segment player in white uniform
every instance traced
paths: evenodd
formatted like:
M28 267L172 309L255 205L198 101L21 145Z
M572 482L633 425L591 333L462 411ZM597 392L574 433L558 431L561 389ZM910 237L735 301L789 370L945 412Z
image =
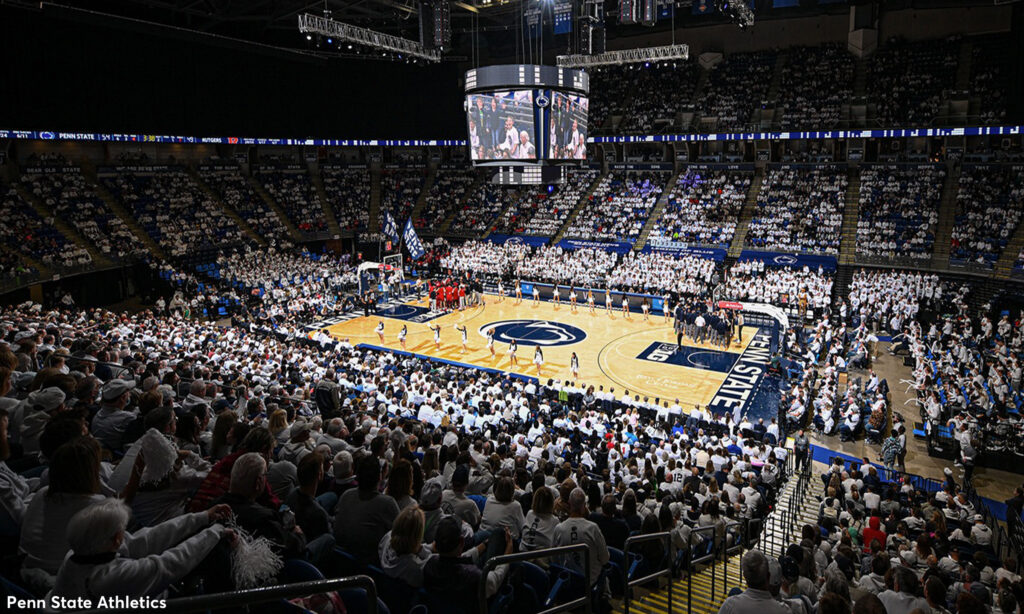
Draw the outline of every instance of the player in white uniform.
M407 329L407 325L403 325L403 326L398 335L398 339L401 346L404 351L406 348L406 338L408 330Z
M517 360L516 356L517 348L517 343L514 338L509 345L508 351L508 355L510 360L510 365L517 365Z
M494 340L494 333L492 328L489 328L486 333L487 341L487 347L491 353L492 357L495 356Z
M537 368L537 373L539 378L541 376L541 372L544 361L543 353L540 346L536 346L534 358L534 362Z
M556 283L553 290L553 301L556 307L560 304L560 291L559 287Z
M467 344L468 339L467 332L467 327L463 325L456 324L455 327L461 334L462 353L466 353L468 351Z
M571 356L570 363L570 369L573 379L578 379L579 373L579 360L577 355L574 351Z
M436 349L440 350L441 346L441 328L439 325L432 324L427 327L434 332L434 340Z
M385 343L384 334L384 324L382 320L377 325L375 330L377 334L382 345Z

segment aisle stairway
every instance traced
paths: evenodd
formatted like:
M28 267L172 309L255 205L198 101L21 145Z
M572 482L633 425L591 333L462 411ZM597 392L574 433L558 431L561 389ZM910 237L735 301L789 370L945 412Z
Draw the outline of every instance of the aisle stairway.
M464 196L449 213L441 223L434 236L443 236L454 221L456 216L462 209L467 200L473 196L482 184L490 179L490 174L485 171L477 173L473 183L466 191Z
M110 259L106 256L90 241L85 238L73 227L62 219L56 216L53 211L37 196L29 189L19 182L11 185L27 204L28 203L42 220L53 225L64 237L72 243L86 250L92 261L91 266L102 268L113 265Z
M270 209L274 211L285 226L289 234L293 241L300 242L303 240L303 235L298 229L282 207L280 207L263 186L255 177L249 175L248 180L256 192L264 201Z
M410 214L410 218L414 220L414 225L427 201L427 198L433 186L437 176L438 168L436 165L428 166L427 174L415 204ZM402 220L398 223L404 223Z
M655 225L661 217L666 207L672 192L680 175L686 169L684 167L673 173L671 177L665 185L662 193L659 197L638 237L634 244L633 249L639 252L645 246L648 238Z
M757 198L759 194L764 177L766 171L764 167L758 167L756 170L737 224L736 231L728 252L728 256L732 258L738 258L742 251L752 218L756 209Z
M997 279L1009 279L1019 255L1024 247L1024 223L1020 223L1001 254L999 259L994 266L994 274Z
M81 167L83 175L99 197L115 215L117 215L145 246L148 251L163 260L167 260L167 255L157 243L138 223L134 217L105 187L99 180L94 166L90 162L82 160Z
M955 220L957 195L959 186L960 172L960 166L949 163L947 167L947 175L943 188L932 256L931 265L934 269L948 270L952 236L952 231Z
M733 588L746 589L740 573L740 556L733 556L726 562L718 561L712 566L708 566L689 578L675 580L670 587L666 586L633 599L629 605L629 611L644 614L662 614L690 612L697 614L714 614ZM765 524L765 529L756 547L772 556L782 556L789 544L799 542L800 529L804 523L817 523L818 498L823 492L823 485L818 475L824 467L820 466L813 469L811 474L802 481L795 475L786 484ZM625 612L624 604L619 604L613 609L617 613ZM668 602L670 589L672 602L671 611ZM691 604L688 609L688 596ZM791 506L794 513L790 516Z
M379 232L381 227L380 218L380 208L382 195L381 182L381 172L379 168L370 170L371 192L369 211L368 230L371 232Z
M849 168L848 187L845 198L845 204L841 234L840 255L839 264L852 264L856 258L856 244L859 215L860 173L857 167Z
M331 237L340 237L341 233L340 226L337 221L324 186L318 165L314 163L309 163L307 171L309 174L323 211Z
M578 215L590 201L596 189L601 183L606 173L602 173L593 182L577 203L572 212L568 215L556 234L553 238L550 244L555 245L562 239L564 234Z

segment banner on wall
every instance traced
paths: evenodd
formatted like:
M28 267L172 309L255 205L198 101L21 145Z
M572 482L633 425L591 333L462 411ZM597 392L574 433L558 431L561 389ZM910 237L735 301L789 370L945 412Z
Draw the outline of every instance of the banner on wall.
M532 247L536 247L545 245L549 242L549 237L543 237L519 235L514 235L495 233L491 233L485 240L488 242L497 244L514 243L524 244Z
M659 241L657 242L648 242L641 251L641 253L649 253L654 252L667 253L679 256L693 256L702 258L711 259L717 262L721 262L725 260L727 254L727 250L723 248L700 247L690 246L676 242L668 241Z
M563 249L570 250L574 250L587 248L607 251L621 254L629 252L633 248L633 244L629 242L607 242L569 239L563 239L558 242L557 246Z
M763 260L766 266L775 267L801 267L806 266L812 269L822 268L826 271L833 272L837 269L837 260L836 256L808 254L799 254L765 251L743 250L738 260L742 261L751 260Z

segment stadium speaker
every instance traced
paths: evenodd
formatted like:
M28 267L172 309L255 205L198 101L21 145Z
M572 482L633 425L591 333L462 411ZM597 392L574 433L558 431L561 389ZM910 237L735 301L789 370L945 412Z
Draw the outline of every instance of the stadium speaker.
M619 20L621 24L628 25L638 24L640 20L640 3L644 0L619 0L618 6L619 8Z
M450 4L448 0L433 0L429 2L421 2L419 11L420 41L425 48L443 50L451 45L451 31Z
M598 54L605 53L606 49L605 27L588 24L581 29L580 44L580 54Z
M642 0L642 7L641 16L643 25L650 27L656 24L658 16L658 0Z

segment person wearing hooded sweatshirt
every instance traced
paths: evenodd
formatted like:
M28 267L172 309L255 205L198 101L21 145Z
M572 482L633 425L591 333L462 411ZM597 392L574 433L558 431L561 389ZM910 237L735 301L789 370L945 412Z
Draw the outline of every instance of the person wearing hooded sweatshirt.
M890 566L890 560L887 554L882 553L877 555L872 559L871 570L871 574L866 574L861 577L857 586L860 590L877 595L886 590L885 579L885 575Z
M423 511L414 505L404 509L398 514L390 531L384 535L379 544L379 556L382 570L389 576L403 581L414 588L423 587L423 569L433 553L429 546L423 543L425 524Z
M881 528L881 519L877 516L871 516L868 523L868 527L862 530L861 537L865 552L869 552L871 544L874 540L878 540L880 544L884 547L887 542L887 534Z

